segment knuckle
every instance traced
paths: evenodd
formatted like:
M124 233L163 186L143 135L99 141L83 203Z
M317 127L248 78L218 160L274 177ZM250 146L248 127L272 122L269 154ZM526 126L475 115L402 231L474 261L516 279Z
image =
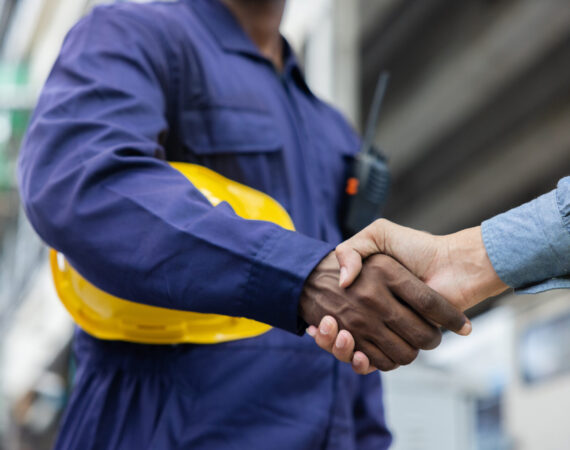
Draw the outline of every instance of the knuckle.
M402 266L390 256L383 254L375 254L367 259L367 265L373 272L376 277L384 280L389 286L397 282L401 282L405 280L404 274L402 271Z
M335 252L336 254L340 254L344 253L348 246L349 245L345 242L338 244L335 248Z
M374 305L380 297L377 291L373 285L368 285L362 287L359 293L359 301L363 304L369 307L374 307L371 305Z
M362 286L362 285L358 287L358 291L354 292L353 303L354 310L351 319L353 326L358 322L358 325L369 329L373 322L372 318L377 316L383 302L381 294L374 289L374 286Z
M356 331L366 329L370 326L368 324L369 320L361 314L351 314L349 318L346 319L342 327L346 329L356 338Z
M384 322L389 328L393 330L398 328L402 322L404 318L401 312L394 308L388 308L383 315Z
M377 234L381 232L381 231L385 225L386 221L386 219L382 218L380 218L375 220L365 229Z

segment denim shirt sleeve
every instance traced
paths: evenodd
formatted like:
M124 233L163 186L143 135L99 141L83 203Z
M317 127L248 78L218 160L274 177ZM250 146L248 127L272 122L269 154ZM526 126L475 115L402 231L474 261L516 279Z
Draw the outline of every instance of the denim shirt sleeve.
M493 266L502 281L514 288L517 293L535 293L558 288L570 288L570 176L560 180L556 189L532 201L483 222L482 227L483 241Z

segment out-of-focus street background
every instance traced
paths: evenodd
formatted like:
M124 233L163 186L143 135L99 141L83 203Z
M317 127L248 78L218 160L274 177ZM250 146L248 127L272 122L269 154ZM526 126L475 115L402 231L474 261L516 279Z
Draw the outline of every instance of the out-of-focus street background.
M289 0L282 31L296 49L313 92L340 108L358 130L362 131L379 73L388 69L392 76L376 133L376 143L388 155L393 175L392 195L384 215L395 222L440 234L479 224L482 220L553 189L558 179L570 173L570 5L567 0ZM394 450L566 450L570 445L570 291L558 290L534 296L516 296L511 292L481 304L472 311L474 333L467 339L448 334L439 349L421 354L418 362L385 375L387 416L395 437ZM19 146L39 92L68 29L101 0L0 0L0 449L49 449L74 375L69 348L73 325L54 294L47 262L47 252L27 222L19 206L15 169Z

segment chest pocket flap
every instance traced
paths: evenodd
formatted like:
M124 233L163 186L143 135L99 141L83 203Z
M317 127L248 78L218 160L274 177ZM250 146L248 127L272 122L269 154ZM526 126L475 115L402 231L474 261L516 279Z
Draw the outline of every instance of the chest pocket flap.
M266 112L250 109L231 107L212 107L205 109L185 111L183 118L182 129L184 143L187 149L198 155L220 154L227 153L245 153L272 152L281 150L282 143L275 125L274 119Z

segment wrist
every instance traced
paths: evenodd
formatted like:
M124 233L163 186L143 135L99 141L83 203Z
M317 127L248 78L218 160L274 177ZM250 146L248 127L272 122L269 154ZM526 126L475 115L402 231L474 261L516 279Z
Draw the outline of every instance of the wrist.
M334 252L330 252L319 262L306 279L299 298L298 309L298 316L301 321L309 325L318 325L320 319L319 314L319 307L315 301L315 298L318 297L323 283L327 279L333 278L338 285L339 266Z
M475 303L487 298L497 295L509 287L499 278L490 260L483 242L481 231L481 227L477 226L463 230L455 234L449 235L450 243L450 253L451 261L459 266L465 273L466 288L468 297L474 299Z

